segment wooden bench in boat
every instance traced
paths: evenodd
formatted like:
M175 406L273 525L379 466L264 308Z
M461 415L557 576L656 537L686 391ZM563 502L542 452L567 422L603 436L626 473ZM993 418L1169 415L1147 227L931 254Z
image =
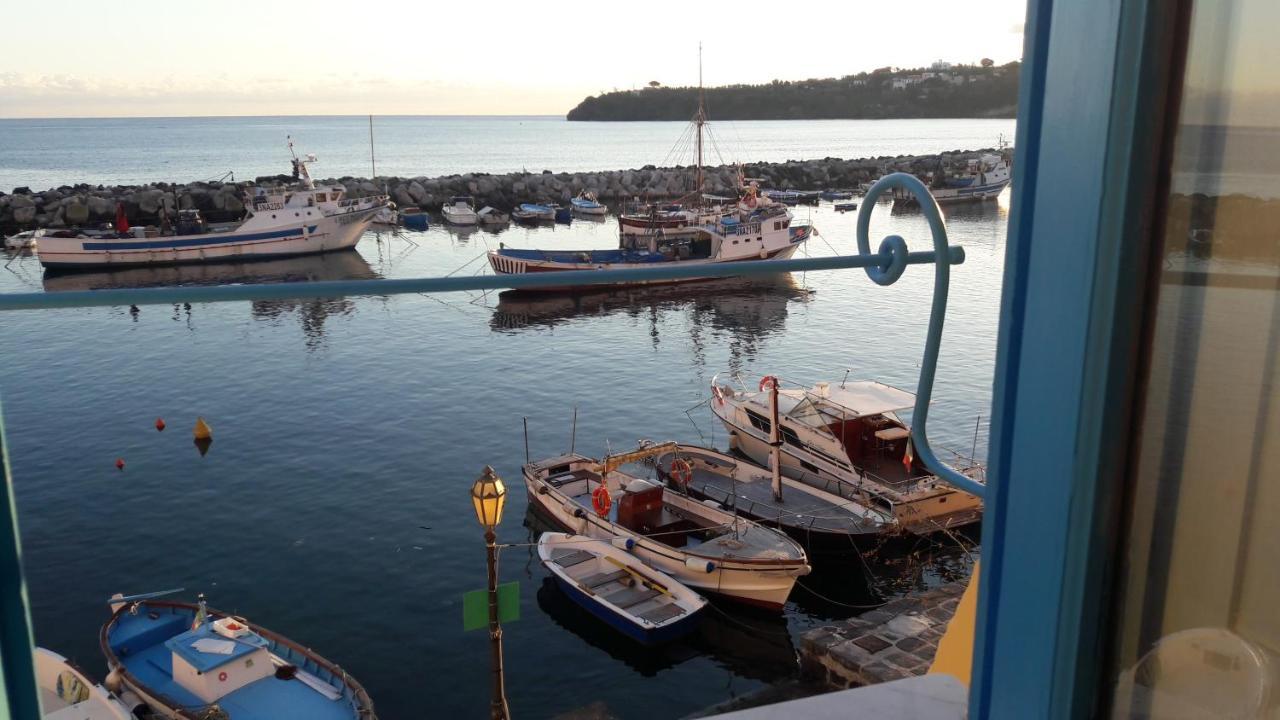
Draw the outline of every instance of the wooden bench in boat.
M673 602L671 603L659 605L645 612L638 614L635 616L656 624L660 623L672 618L677 617L686 613L684 609Z
M552 554L552 560L558 565L563 568L569 568L592 559L596 556L583 550L562 550Z
M603 597L606 601L620 608L625 609L636 605L661 595L659 591L644 585L627 588Z
M616 570L618 571L596 573L578 581L581 586L591 589L595 589L629 576L629 573L625 570Z

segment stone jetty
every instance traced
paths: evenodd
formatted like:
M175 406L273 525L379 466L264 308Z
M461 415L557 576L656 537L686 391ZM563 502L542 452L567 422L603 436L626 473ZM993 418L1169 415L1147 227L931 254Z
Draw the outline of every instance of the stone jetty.
M489 205L505 210L521 202L566 202L582 190L592 191L603 201L616 203L635 198L669 198L687 194L692 184L692 168L646 166L639 169L590 172L555 172L491 174L479 173L433 177L334 178L318 182L343 185L352 197L386 193L400 206L418 206L434 211L451 196L463 194L475 196L478 206ZM60 228L102 224L114 220L117 203L124 204L130 224L158 223L160 208L198 208L210 222L231 221L243 217L245 190L255 186L290 183L289 176L263 176L251 182L225 183L194 182L185 184L158 183L142 186L67 185L39 192L22 186L7 194L0 191L0 229L7 231L37 227ZM854 188L891 172L902 171L923 174L942 166L959 168L988 150L955 151L938 155L882 157L846 160L831 158L775 163L751 163L743 166L746 177L758 179L762 188L797 189ZM705 168L705 192L732 196L736 186L735 166Z

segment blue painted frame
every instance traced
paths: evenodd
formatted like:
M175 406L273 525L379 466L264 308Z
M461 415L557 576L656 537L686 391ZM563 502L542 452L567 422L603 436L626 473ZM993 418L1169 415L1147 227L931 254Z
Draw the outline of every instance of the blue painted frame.
M1122 502L1145 310L1154 291L1148 261L1159 225L1159 205L1167 185L1167 157L1185 44L1186 1L1128 0L1030 1L1020 99L1015 175L993 400L989 481L970 717L1086 717L1101 714L1109 687L1101 676L1109 638L1107 597L1120 530L1116 518Z

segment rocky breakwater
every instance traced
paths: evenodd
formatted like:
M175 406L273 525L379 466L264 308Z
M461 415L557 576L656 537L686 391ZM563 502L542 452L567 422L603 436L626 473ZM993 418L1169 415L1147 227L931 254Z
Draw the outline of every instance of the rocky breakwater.
M435 211L453 195L473 195L478 206L489 205L505 210L523 202L566 202L583 190L595 193L602 201L618 203L635 198L674 198L688 193L693 184L693 168L648 166L639 169L568 173L553 172L492 174L476 173L435 177L336 178L319 182L344 186L351 197L387 193L400 207L416 206ZM0 228L6 231L35 227L62 228L103 224L114 220L117 203L123 203L131 224L158 223L161 207L167 210L197 208L211 222L236 220L243 216L245 192L251 187L284 184L291 180L286 176L257 177L254 182L220 183L157 184L145 186L65 186L38 192L21 187L8 194L0 193ZM955 151L939 155L904 156L851 159L828 158L777 163L750 163L743 166L744 176L758 180L762 188L789 189L853 188L892 172L908 172L920 175L942 166L959 169L983 153L996 152L989 150ZM727 165L704 169L706 193L730 196L737 191L737 167Z

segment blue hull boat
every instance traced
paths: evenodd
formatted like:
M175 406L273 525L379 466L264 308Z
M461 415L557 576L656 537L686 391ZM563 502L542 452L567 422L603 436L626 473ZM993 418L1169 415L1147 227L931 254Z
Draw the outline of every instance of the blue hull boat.
M400 211L400 218L401 222L405 227L416 230L427 230L429 226L429 217L427 212L417 208L406 208Z
M270 631L204 605L158 600L115 599L112 615L100 632L100 644L111 672L118 675L124 685L158 713L166 717L183 718L225 717L235 720L375 720L372 702L361 685L344 671L312 651Z
M825 190L820 193L821 199L834 201L835 200L847 200L853 197L852 191L842 190Z
M615 629L644 645L656 645L679 639L696 629L700 611L708 604L704 598L669 576L645 564L638 558L615 544L624 546L635 541L617 538L612 542L559 533L543 533L538 542L539 557L569 598Z

